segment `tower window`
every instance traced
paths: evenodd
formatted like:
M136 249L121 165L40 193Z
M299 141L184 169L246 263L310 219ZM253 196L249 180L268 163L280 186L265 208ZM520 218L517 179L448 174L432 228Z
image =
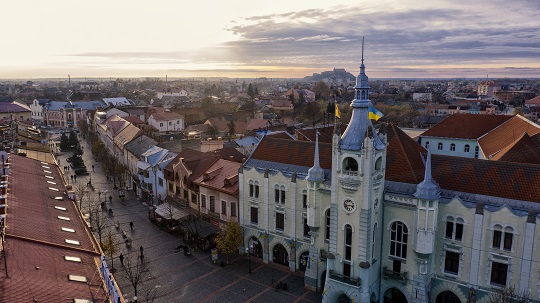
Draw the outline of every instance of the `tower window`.
M344 261L343 259L344 266L343 275L347 277L351 277L351 271L352 249L352 228L350 225L346 225L345 228L345 234Z
M356 160L350 157L348 157L343 160L343 166L344 170L349 171L358 171L358 164Z
M307 208L308 203L308 199L307 192L308 191L304 190L302 192L302 206L304 209Z
M329 241L330 235L330 209L328 209L325 213L325 241Z

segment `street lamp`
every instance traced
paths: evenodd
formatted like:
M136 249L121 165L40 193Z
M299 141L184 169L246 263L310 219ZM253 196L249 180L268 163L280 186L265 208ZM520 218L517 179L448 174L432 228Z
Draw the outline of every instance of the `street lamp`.
M248 254L248 273L251 274L251 252L249 247L249 243L247 248L246 246L246 251Z

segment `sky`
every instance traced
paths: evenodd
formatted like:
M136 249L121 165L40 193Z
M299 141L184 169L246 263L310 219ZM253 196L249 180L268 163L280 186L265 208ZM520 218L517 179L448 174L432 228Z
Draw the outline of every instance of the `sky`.
M2 4L0 62L0 79L19 79L101 77L105 78L162 77L299 78L335 68L343 68L356 75L361 61L362 37L365 37L364 56L367 74L372 78L467 78L540 77L540 1L536 0L331 0L274 0L270 1L222 0L193 1L189 0L102 0L84 1L62 0L29 0L25 1L6 1Z

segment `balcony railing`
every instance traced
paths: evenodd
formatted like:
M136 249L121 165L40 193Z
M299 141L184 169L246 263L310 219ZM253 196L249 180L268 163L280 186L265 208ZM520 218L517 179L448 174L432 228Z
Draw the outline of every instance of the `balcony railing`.
M394 272L393 270L386 267L383 267L383 275L385 279L392 279L400 281L405 284L406 282L407 284L407 272Z
M343 283L359 288L361 285L361 280L358 278L353 278L341 275L336 273L332 271L330 271L330 279Z
M343 170L343 175L346 176L352 176L357 177L358 175L358 171L347 170Z

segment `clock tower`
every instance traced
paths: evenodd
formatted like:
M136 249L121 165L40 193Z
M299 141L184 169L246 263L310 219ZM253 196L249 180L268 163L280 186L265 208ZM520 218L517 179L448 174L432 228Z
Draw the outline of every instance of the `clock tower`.
M382 234L382 204L384 185L384 176L386 160L386 139L384 134L378 134L368 117L370 107L368 78L365 72L363 42L362 45L362 59L355 87L355 99L351 102L352 116L347 127L342 136L335 134L333 138L330 215L330 233L327 260L327 268L323 302L377 302L379 298L381 264L380 257L380 245Z

